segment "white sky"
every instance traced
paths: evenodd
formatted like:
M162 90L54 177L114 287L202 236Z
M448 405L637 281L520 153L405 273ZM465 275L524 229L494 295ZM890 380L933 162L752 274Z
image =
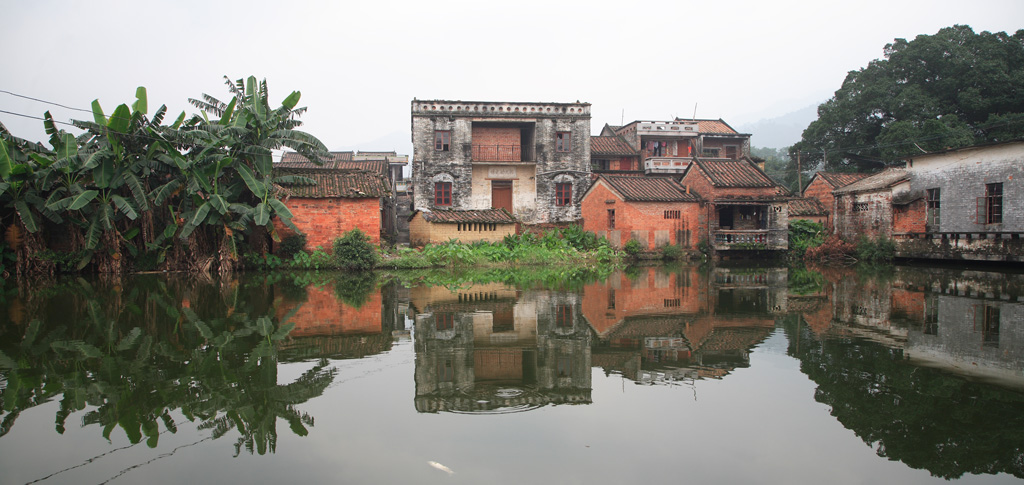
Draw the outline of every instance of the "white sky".
M733 126L779 116L828 99L847 74L882 56L883 46L897 38L910 38L956 24L969 24L976 32L1024 29L1024 1L744 1L537 1L491 2L389 1L375 0L327 2L283 1L92 1L0 0L4 20L0 32L6 62L0 74L0 90L85 109L97 97L108 115L118 103L132 103L136 86L147 86L151 111L166 103L171 121L180 111L195 112L186 99L206 93L227 100L223 76L266 78L274 106L293 90L302 91L300 105L309 107L302 127L333 149L393 150L410 155L410 103L413 98L488 101L592 102L592 129L596 134L605 123L693 115L695 102L699 118L722 118ZM0 110L40 117L48 109L58 120L91 119L91 115L0 93ZM0 112L0 119L16 136L44 141L42 122Z

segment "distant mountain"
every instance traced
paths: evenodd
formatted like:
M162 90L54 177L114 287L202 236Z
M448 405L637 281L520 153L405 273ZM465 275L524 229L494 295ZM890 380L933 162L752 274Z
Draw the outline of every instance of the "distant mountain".
M803 132L811 122L817 119L817 104L806 107L775 118L763 119L756 122L738 125L736 129L742 133L748 133L752 135L751 146L775 148L782 148L790 146L801 140Z

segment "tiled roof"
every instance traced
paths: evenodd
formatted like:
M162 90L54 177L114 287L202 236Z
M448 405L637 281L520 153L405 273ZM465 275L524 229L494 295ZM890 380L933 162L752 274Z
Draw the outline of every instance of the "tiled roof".
M675 121L697 121L699 133L704 134L738 134L738 132L721 119L716 120L704 119L692 119L676 118Z
M516 222L515 218L503 209L486 209L482 210L448 210L418 211L426 221L436 223L487 223L512 224Z
M391 196L391 189L387 178L382 174L358 171L325 170L321 168L316 170L284 168L275 167L275 176L300 176L313 180L315 184L291 183L280 183L289 197L306 198L376 198Z
M767 338L772 331L772 328L756 327L748 328L715 328L710 335L703 340L699 346L699 350L704 351L745 350L750 349Z
M606 183L627 201L644 202L695 202L700 199L695 194L688 194L680 184L671 178L666 177L602 175L599 179Z
M815 174L822 177L829 184L836 188L842 187L858 181L870 175L866 173L844 173L819 171Z
M798 199L793 199L789 201L788 213L790 217L795 216L808 216L825 215L827 212L822 204L817 199L811 198L802 198Z
M296 152L285 152L280 162L274 164L275 169L279 168L290 169L321 170L364 171L387 174L388 170L388 163L385 159L353 161L353 152L347 151L345 152L330 152L329 156L324 158L321 165L317 165Z
M745 188L764 187L776 187L776 183L750 161L746 160L696 158L695 164L705 173L712 184L717 187L741 187Z
M591 156L610 155L633 156L638 155L637 151L619 136L591 136Z
M908 174L906 169L898 168L890 168L881 172L871 175L851 184L838 188L833 191L834 194L839 194L870 191L887 188L908 178Z

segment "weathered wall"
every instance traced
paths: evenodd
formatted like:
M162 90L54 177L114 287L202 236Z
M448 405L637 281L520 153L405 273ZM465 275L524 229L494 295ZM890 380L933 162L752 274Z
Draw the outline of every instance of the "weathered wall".
M832 223L831 216L834 211L834 203L835 199L832 193L833 187L825 181L823 177L817 176L805 189L803 195L805 197L817 199L829 214L825 219L826 229L832 229Z
M380 243L381 219L380 200L371 198L359 199L337 198L299 198L293 197L284 202L293 215L292 221L307 237L306 250L313 250L319 246L329 252L333 250L333 240L353 229L359 229L367 235L373 244ZM283 238L295 233L275 218L274 223L276 229Z
M470 243L479 241L496 242L502 241L505 236L515 234L515 224L491 224L469 223L460 224L448 223L431 223L424 220L421 213L416 213L410 222L410 245L414 247L421 247L429 243L442 243L454 238L464 243Z
M536 170L534 165L477 165L472 168L471 195L468 209L492 209L492 181L499 180L512 181L513 214L522 217L532 216L535 212L537 204L536 177Z
M889 190L882 191L837 195L836 200L836 210L834 217L835 230L844 240L855 241L862 236L872 238L883 237L892 238L893 216L892 195ZM864 207L863 210L855 210L855 207Z
M908 204L895 206L893 213L893 234L918 233L923 233L926 228L926 222L925 199L918 199Z
M414 149L412 168L415 191L414 205L421 209L434 207L434 181L452 181L452 209L490 208L490 185L474 179L473 144L502 144L519 136L521 144L532 141L533 146L522 146L525 161L515 167L519 170L529 167L533 169L532 179L520 178L518 194L514 194L513 215L527 224L577 221L580 217L579 203L590 182L590 105L585 103L558 104L554 103L467 103L443 101L413 101L412 106L412 133ZM561 207L555 205L555 183L568 182L573 184L573 203ZM451 131L451 142L449 151L435 151L434 137L437 130ZM556 135L559 131L571 134L571 149L566 152L556 151ZM516 123L517 128L488 127L482 124ZM522 130L532 128L532 136L522 136ZM474 132L485 139L482 143L474 139Z
M1009 144L961 150L940 154L916 157L908 161L908 169L911 175L911 190L923 192L932 188L939 188L941 193L940 226L928 232L1024 232L1024 143ZM992 183L1003 183L1003 200L1002 223L989 225L977 220L977 198L985 196L985 185Z

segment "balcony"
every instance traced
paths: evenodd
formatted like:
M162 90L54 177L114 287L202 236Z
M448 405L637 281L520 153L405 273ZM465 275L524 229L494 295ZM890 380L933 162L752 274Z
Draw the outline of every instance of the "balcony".
M690 163L690 159L686 158L660 157L650 157L645 159L644 164L645 173L671 173L680 174L684 172Z
M472 161L477 162L522 162L522 150L521 145L480 145L474 144L472 147Z
M774 249L769 247L769 232L766 228L761 230L721 230L715 231L714 238L714 245L716 250L723 250L738 249L743 250Z
M658 121L641 121L637 127L637 133L641 135L652 135L676 137L696 137L699 132L699 127L697 122L693 121L666 122Z

